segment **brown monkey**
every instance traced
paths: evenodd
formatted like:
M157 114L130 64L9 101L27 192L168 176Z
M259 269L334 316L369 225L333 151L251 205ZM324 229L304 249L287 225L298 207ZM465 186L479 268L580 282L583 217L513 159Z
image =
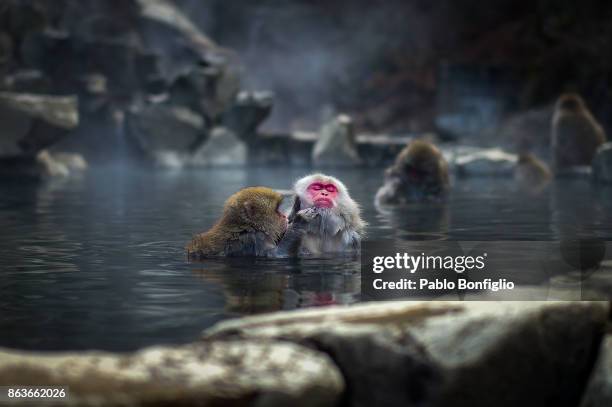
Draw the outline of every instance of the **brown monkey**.
M598 147L605 142L606 137L603 129L590 112L584 101L577 93L567 93L560 96L556 103L555 110L552 121L551 145L553 161L553 166L556 172L575 166L590 165Z
M312 174L297 181L294 186L294 191L296 195L294 207L289 217L290 224L287 233L279 245L277 252L277 256L314 256L324 254L358 253L365 226L365 222L361 219L359 206L350 196L345 185L336 178L322 174Z
M394 164L385 171L385 179L384 184L378 191L375 199L377 204L404 204L412 201L435 200L445 196L449 188L449 182L448 165L439 149L429 142L422 140L414 140L405 147L397 156Z
M271 189L264 187L249 187L241 190L232 195L225 203L222 217L209 231L195 236L192 241L186 248L189 258L202 258L212 256L266 256L274 249L287 229L287 217L279 211L279 206L283 198L281 194Z
M520 153L517 162L514 173L515 180L520 184L525 187L538 189L548 183L552 177L551 171L549 170L548 166L531 153L525 153Z

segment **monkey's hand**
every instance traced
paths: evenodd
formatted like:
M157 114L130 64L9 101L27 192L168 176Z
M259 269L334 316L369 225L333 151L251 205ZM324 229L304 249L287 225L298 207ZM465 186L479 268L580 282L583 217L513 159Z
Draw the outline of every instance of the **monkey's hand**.
M320 209L316 208L306 208L298 212L294 221L295 226L303 230L308 232L317 233L321 227L323 217Z

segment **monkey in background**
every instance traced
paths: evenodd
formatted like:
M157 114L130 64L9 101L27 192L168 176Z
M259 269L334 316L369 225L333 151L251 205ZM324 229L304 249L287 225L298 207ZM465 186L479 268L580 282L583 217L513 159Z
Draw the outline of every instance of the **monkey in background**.
M276 255L280 257L295 257L314 256L326 254L358 253L366 224L361 218L359 206L350 196L345 185L334 177L318 173L299 179L294 186L295 200L293 209L289 217L289 227L277 250Z
M530 152L523 152L519 154L516 166L514 172L514 177L520 186L531 189L540 190L549 182L552 177L552 174L547 165Z
M576 166L590 165L599 146L605 142L606 138L603 128L592 115L584 101L578 94L572 93L561 94L556 103L552 123L551 145L554 171L558 172Z
M192 259L204 258L212 256L266 256L275 249L285 232L288 224L287 217L278 210L283 198L281 194L269 188L263 187L249 187L241 190L229 197L224 206L222 217L209 231L196 235L186 249L188 257Z
M377 205L396 205L416 201L439 200L447 194L450 184L449 180L448 165L439 149L429 142L422 140L413 140L397 156L394 164L385 171L385 180L383 186L378 190L375 199Z

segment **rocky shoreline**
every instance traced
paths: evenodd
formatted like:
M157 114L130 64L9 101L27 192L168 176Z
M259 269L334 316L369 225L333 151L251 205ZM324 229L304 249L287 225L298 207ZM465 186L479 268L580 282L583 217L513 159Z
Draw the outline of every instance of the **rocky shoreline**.
M224 321L206 330L201 340L188 345L172 347L153 347L126 354L103 352L25 352L6 349L0 350L0 386L69 386L69 399L53 405L70 406L230 405L241 406L359 406L382 405L423 406L515 406L519 405L608 406L612 403L612 343L609 302L435 302L383 302L282 312ZM13 399L10 405L30 405L31 401Z

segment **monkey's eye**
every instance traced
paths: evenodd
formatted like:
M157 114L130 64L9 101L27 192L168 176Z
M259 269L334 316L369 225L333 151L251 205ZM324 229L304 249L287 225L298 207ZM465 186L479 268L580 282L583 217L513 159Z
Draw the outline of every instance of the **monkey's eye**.
M325 188L328 192L332 193L337 192L337 188L333 184L329 184L325 186Z
M316 184L312 184L309 188L316 191L321 191L319 190L323 189L323 185L319 183L314 183Z

